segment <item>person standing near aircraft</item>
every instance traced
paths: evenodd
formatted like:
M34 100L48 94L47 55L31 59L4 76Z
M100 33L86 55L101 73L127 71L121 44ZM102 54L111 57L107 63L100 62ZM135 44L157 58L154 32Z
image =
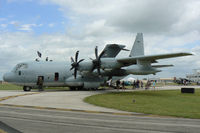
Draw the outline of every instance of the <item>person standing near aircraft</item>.
M122 89L125 89L125 81L122 81Z
M140 81L138 79L136 82L136 88L139 88L140 86Z
M120 88L120 80L117 80L116 83L117 90L118 89Z
M153 81L153 89L155 89L156 81Z
M145 86L146 91L148 88L149 90L150 85L151 87L151 82L148 80Z
M40 75L38 78L38 83L37 81L39 91L43 91L43 79Z
M133 85L133 89L137 88L136 87L136 83L134 79Z
M143 82L141 80L141 88L143 88Z

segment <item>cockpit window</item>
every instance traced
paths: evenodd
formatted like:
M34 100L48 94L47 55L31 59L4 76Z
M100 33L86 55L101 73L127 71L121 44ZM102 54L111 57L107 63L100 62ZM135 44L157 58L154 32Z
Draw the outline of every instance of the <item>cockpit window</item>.
M21 71L18 71L18 75L21 75Z
M13 71L16 72L20 69L27 69L28 68L28 64L24 63L19 63L21 64L17 64L14 68Z

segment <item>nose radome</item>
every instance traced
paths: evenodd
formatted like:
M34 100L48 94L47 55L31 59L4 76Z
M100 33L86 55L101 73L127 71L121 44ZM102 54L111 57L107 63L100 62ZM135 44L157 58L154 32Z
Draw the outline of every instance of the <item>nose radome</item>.
M3 76L3 80L6 81L7 81L7 74L6 72Z
M12 77L12 74L10 73L5 73L3 76L3 80L7 82L11 81Z

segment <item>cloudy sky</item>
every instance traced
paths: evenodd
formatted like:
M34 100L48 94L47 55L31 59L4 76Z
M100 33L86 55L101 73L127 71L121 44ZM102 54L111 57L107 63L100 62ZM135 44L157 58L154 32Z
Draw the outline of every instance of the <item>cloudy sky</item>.
M99 50L102 50L107 43L117 43L126 45L126 48L131 49L133 43L137 32L143 32L144 36L145 50L146 55L167 53L174 52L192 52L194 56L163 60L159 60L159 64L174 64L175 66L171 68L164 68L162 72L155 75L158 77L179 77L192 72L192 69L200 68L200 0L180 0L176 1L172 0L103 0L0 0L0 79L2 79L3 72L4 73L11 70L17 63L25 61L33 61L37 56L36 51L41 51L44 56L48 56L55 61L61 61L70 62L70 56L74 56L76 51L80 49L80 56L87 59L90 57L94 58L94 50L95 46L99 46ZM128 56L130 52L122 52L117 58Z

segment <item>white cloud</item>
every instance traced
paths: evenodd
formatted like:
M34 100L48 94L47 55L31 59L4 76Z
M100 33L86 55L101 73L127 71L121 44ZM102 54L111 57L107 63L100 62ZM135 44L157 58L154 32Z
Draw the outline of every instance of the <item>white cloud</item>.
M42 24L25 24L18 26L19 27L18 30L27 31L32 31L34 27L40 27L44 25Z
M0 24L0 25L2 28L6 28L7 26L7 24Z
M19 27L20 23L17 21L10 21L9 24L16 26L14 27Z
M84 0L86 1L79 0L75 1L67 0L43 0L43 3L50 3L48 2L54 3L60 6L63 12L67 17L71 16L73 20L82 21L86 21L90 22L102 19L105 20L105 25L117 28L123 32L142 32L154 34L184 34L193 30L199 30L199 19L200 21L199 10L200 2L197 0L190 0L192 1L182 0L177 1L171 0L167 0L163 1L157 0L120 0L116 1L112 0L109 1L105 0L97 1L99 0Z
M22 25L18 28L19 30L28 31L32 31L32 27L35 27L37 25L33 24L26 24Z
M85 27L85 31L86 35L91 36L101 37L104 36L108 36L114 32L116 30L112 27L106 26L105 24L105 20L95 20L97 21L93 21L93 22L86 25Z
M55 26L55 24L53 23L51 23L47 25L51 28Z
M0 21L6 21L8 19L6 18L0 18Z

